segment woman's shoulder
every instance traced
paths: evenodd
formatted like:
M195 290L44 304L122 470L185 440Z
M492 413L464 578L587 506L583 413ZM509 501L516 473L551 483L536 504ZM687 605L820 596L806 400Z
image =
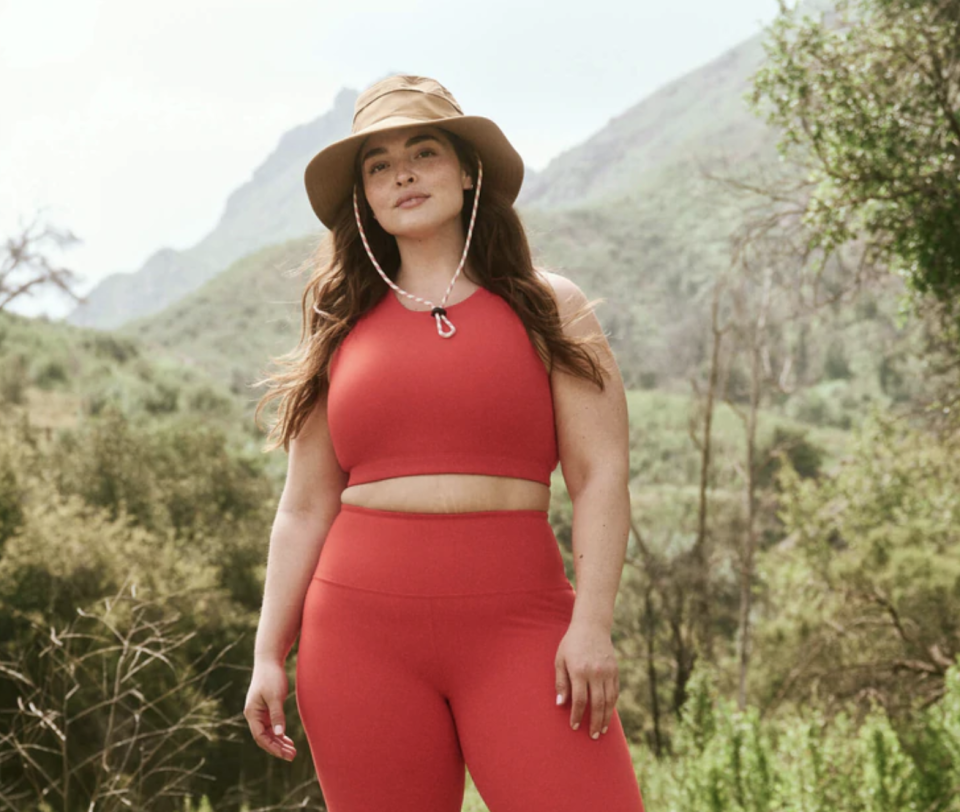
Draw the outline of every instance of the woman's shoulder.
M534 268L535 272L541 280L547 283L552 290L562 317L566 313L576 311L587 302L586 296L577 284L563 275L541 268Z

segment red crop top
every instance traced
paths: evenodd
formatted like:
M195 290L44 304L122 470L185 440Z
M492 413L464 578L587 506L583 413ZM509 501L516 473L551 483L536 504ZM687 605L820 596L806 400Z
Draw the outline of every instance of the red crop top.
M510 476L548 484L559 461L552 395L548 374L518 315L503 298L481 286L464 300L445 307L457 331L452 338L442 338L429 311L413 311L400 302L392 288L359 319L335 352L331 361L327 414L331 441L341 469L349 473L348 486L398 476L439 473L462 473Z

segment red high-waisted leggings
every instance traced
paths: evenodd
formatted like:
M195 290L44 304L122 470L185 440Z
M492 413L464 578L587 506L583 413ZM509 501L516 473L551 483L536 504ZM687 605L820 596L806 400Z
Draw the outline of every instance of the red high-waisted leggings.
M345 504L331 526L304 603L296 667L296 701L329 812L460 812L463 800L466 762L477 789L492 812L643 812L641 795L619 716L614 713L607 733L594 740L589 737L589 701L578 731L570 727L571 702L556 706L554 655L571 619L575 593L565 574L559 547L544 510L502 510L444 513L390 511Z

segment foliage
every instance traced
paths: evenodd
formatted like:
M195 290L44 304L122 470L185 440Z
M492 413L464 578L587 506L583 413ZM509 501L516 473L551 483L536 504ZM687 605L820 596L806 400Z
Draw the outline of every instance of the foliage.
M960 87L960 0L839 0L834 20L815 19L781 3L781 13L771 26L764 47L770 59L756 74L749 101L754 110L782 132L777 150L806 167L811 190L803 217L815 233L814 242L828 250L866 235L869 263L885 264L905 278L915 292L932 294L945 303L955 302L960 287L960 111L956 105Z
M780 512L786 538L765 556L760 567L771 598L757 644L763 672L756 679L765 686L766 702L872 696L880 698L892 713L905 713L942 695L946 669L960 648L960 430L940 436L882 413L875 413L857 429L849 454L829 475L803 480L789 464L780 469Z
M922 712L901 732L880 706L873 707L859 722L844 710L829 718L813 707L762 719L756 706L742 712L716 692L715 676L706 669L695 672L676 738L676 754L658 761L639 748L633 750L647 807L665 812L684 812L691 809L715 812L898 812L902 810L948 812L960 811L960 662L948 669L947 690L941 702ZM929 746L911 753L910 739L924 739Z
M131 417L177 419L186 415L194 415L210 425L244 427L248 425L241 418L242 406L226 387L146 345L142 340L59 323L47 323L0 310L0 403L26 407L36 424L48 426L68 426L87 416L95 416L111 408L118 408ZM246 432L253 438L256 430L250 425Z
M218 653L207 666L185 661L179 649L195 634L180 623L182 615L160 600L145 598L135 581L112 599L76 607L75 616L63 625L46 625L47 615L35 623L32 645L19 647L15 660L0 663L7 685L18 693L16 707L3 709L5 718L0 741L0 759L5 777L3 800L19 809L31 808L43 798L60 809L143 810L172 810L171 799L183 795L201 773L208 744L241 722L239 713L225 719L214 692L204 691L206 681L228 649Z
M758 483L762 487L768 487L773 484L776 476L782 466L781 461L783 454L787 457L792 468L802 478L815 478L819 476L823 462L824 450L809 440L809 431L777 426L769 443L762 446L758 451L758 458L762 461L757 474Z
M95 809L132 799L132 808L174 810L173 795L207 793L211 805L232 804L238 799L279 802L299 785L317 790L311 764L302 759L269 783L269 765L237 716L243 708L259 606L275 485L265 472L261 456L246 451L242 437L184 415L145 419L113 407L54 434L31 425L24 411L9 408L0 415L0 670L0 730L13 736L0 743L2 791L19 793L12 808L33 810L43 797L58 809L87 809L96 795ZM64 724L72 731L67 752L57 743ZM291 735L302 735L292 714Z

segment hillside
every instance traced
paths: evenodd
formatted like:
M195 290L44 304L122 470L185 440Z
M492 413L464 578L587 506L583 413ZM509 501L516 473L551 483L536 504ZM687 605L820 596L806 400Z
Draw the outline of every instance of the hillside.
M88 294L88 302L70 313L66 320L72 324L112 329L140 316L158 312L199 287L236 260L266 245L318 231L322 228L307 203L303 185L303 167L319 148L349 132L357 91L344 89L338 94L330 111L310 122L287 132L280 139L276 148L254 172L252 178L230 194L219 222L209 234L188 250L159 249L137 272L109 275Z
M225 428L239 426L241 410L228 388L189 361L147 346L136 338L0 311L0 400L10 407L25 408L32 424L50 431L71 427L114 406L135 419L159 423L169 417L193 416L208 424ZM247 431L249 441L256 437L255 432Z
M765 125L749 113L741 100L750 83L750 76L763 64L762 34L757 35L708 63L675 80L615 118L585 142L553 159L538 177L525 185L518 203L525 208L551 209L589 206L617 199L624 206L664 190L666 178L679 167L692 172L699 163L710 166L724 155L734 163L751 162L769 152L770 135Z

